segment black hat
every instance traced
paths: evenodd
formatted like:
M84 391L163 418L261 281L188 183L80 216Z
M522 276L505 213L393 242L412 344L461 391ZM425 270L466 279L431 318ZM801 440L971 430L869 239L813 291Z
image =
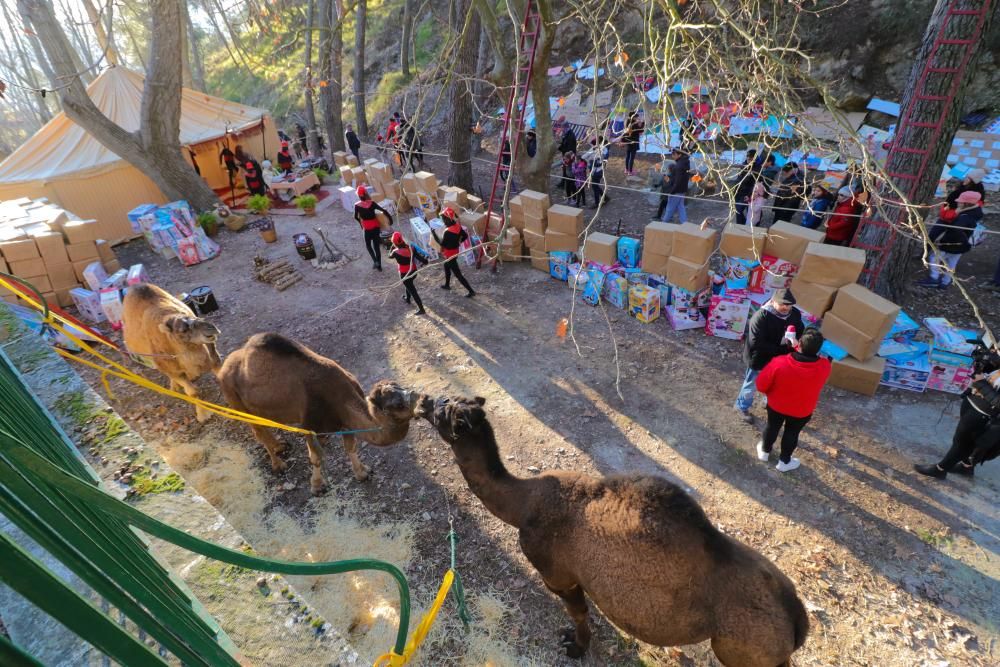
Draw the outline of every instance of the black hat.
M772 302L782 305L796 305L796 300L790 289L777 289L771 298Z

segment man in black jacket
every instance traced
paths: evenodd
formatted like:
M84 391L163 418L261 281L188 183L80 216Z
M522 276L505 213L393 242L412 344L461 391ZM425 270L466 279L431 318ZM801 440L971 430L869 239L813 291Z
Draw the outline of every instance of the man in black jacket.
M354 131L352 125L347 125L345 133L345 137L348 148L352 152L356 159L360 160L359 151L361 143L357 135Z
M749 411L752 406L756 391L756 377L772 358L792 351L792 341L785 335L789 326L794 327L796 338L803 333L804 327L801 315L794 306L796 301L791 291L787 289L780 289L775 291L771 298L750 320L746 337L743 355L747 368L744 380L734 406L746 423L752 424L754 419Z
M686 151L680 148L674 148L671 155L674 161L669 180L661 190L668 197L662 219L663 222L672 222L675 214L681 223L687 222L687 217L685 205L685 199L687 195L690 175L690 161Z

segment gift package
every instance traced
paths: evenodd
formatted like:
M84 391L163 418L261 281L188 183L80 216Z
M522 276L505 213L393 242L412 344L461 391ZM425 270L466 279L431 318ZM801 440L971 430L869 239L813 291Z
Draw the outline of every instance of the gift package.
M605 301L615 307L621 309L625 309L628 305L628 296L629 288L627 280L623 275L615 274L608 274L605 280L603 294Z
M642 284L634 284L629 286L628 296L629 302L628 314L641 322L646 323L652 322L658 318L660 313L660 294L658 290Z
M744 334L749 320L750 300L738 295L729 296L716 295L711 297L707 318L706 331L707 335L735 340L740 340Z

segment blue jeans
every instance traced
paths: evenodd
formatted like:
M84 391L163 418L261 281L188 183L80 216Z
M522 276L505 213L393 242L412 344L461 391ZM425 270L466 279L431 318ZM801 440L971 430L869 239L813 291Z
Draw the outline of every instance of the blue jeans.
M752 406L756 392L756 386L755 381L760 371L747 368L744 381L735 403L735 408L743 412L748 412Z
M662 219L663 222L672 222L676 212L681 223L687 222L687 217L685 205L685 200L679 195L667 195L667 204Z

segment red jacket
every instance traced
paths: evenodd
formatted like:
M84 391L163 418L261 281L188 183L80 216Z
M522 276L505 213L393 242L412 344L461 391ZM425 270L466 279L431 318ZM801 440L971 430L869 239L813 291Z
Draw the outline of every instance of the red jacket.
M856 216L857 201L853 198L837 203L831 216L827 222L826 239L832 241L846 241L852 238L858 226L860 218Z
M811 415L817 404L822 389L830 375L832 366L830 360L822 357L811 361L805 361L809 358L796 353L774 357L765 367L756 378L756 388L767 396L769 407L786 416L799 418Z

